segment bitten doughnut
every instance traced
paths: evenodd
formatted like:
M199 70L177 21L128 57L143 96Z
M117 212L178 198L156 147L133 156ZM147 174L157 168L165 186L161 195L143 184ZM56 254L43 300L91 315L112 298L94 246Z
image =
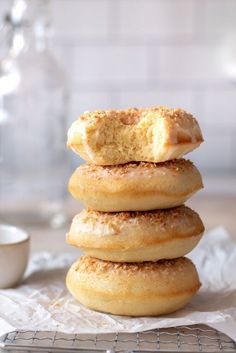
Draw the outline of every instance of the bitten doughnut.
M197 272L192 262L186 258L179 258L172 260L166 260L155 262L134 263L132 264L107 262L86 256L83 256L75 263L71 267L67 275L67 286L72 295L80 302L89 308L99 311L118 315L139 316L154 316L171 313L181 308L187 304L200 287L200 284Z
M92 112L86 112L73 123L68 132L68 140L67 145L76 153L89 163L100 165L110 165L121 164L134 161L160 162L173 159L178 158L198 147L203 140L199 126L196 120L192 115L181 109L174 109L160 106L146 109L142 109L132 108L124 110L100 110Z
M197 213L185 206L181 206L171 209L140 212L103 213L90 210L84 210L79 214L74 217L69 233L67 235L67 242L71 245L78 247L88 255L104 260L116 262L131 262L154 261L179 257L184 255L191 251L198 243L203 233L204 229L203 223Z
M138 162L132 162L115 166L100 166L88 164L81 165L71 176L68 187L70 192L74 198L82 201L89 208L100 211L108 212L149 210L174 207L182 204L196 192L203 187L201 175L196 167L189 160L179 159L160 163Z

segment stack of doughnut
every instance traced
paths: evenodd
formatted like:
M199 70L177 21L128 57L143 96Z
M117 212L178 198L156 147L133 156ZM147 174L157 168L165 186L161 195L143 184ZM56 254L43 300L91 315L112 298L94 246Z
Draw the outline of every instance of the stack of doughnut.
M183 203L203 187L200 173L191 161L182 158L182 156L198 147L203 140L199 125L194 117L183 110L159 106L147 109L105 110L84 113L73 123L68 132L68 146L88 163L80 166L72 175L69 182L69 190L75 199L81 200L87 208L73 218L71 227L67 235L67 243L81 249L86 254L77 260L69 270L66 281L69 291L81 303L91 309L112 314L134 316L156 316L176 311L187 304L200 287L199 277L194 264L184 256L194 248L202 237L204 226L198 214Z

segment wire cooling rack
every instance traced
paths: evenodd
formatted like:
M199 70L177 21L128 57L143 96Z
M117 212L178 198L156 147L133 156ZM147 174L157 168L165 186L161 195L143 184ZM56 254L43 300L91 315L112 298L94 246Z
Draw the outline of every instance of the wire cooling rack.
M7 334L0 338L0 349L4 352L50 352L73 353L78 352L83 353L93 353L97 352L112 353L121 352L119 353L172 352L236 352L236 344L229 337L218 331L204 325L196 325L192 326L183 326L165 329L158 329L136 333L125 333L103 334L93 335L95 334L64 334L59 332L27 331L15 331Z

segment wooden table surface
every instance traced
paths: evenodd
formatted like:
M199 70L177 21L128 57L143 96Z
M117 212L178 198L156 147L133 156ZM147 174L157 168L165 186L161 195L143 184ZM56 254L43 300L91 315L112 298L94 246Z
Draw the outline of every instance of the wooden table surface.
M206 231L221 225L225 227L236 242L236 196L212 195L199 195L195 196L186 203L188 205L199 213L205 225ZM83 206L77 203L72 203L67 207L68 219L68 224L60 229L37 228L25 227L31 234L31 246L32 252L42 251L63 252L74 252L79 250L69 246L65 242L65 235L68 230L72 218Z

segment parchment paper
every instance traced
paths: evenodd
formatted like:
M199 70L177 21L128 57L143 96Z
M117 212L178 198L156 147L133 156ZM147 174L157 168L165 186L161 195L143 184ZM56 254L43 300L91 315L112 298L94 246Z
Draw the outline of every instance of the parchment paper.
M0 336L15 329L46 330L55 330L67 333L90 333L121 332L134 332L157 328L204 323L229 335L232 339L236 340L236 245L223 228L217 228L204 236L199 245L189 256L195 263L199 272L202 284L202 288L186 308L175 313L157 318L132 318L109 315L91 311L85 308L73 299L65 288L64 279L69 266L75 260L75 256L71 254L59 254L41 253L34 255L31 259L24 282L17 289L0 290Z

